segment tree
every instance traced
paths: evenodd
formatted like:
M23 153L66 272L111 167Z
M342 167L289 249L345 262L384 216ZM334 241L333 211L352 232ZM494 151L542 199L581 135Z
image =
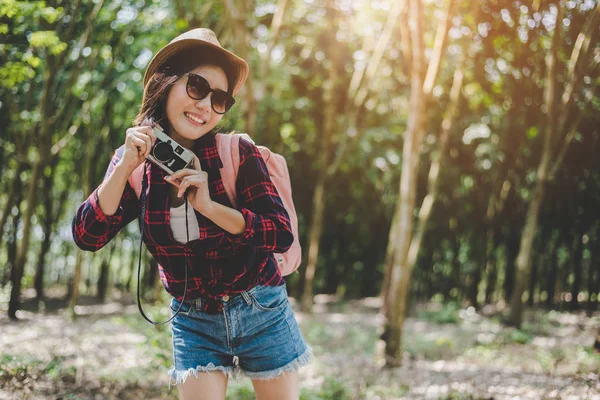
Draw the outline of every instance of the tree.
M410 52L404 57L412 60L411 71L410 106L409 118L404 137L399 195L388 240L394 244L389 248L389 290L384 295L384 308L386 317L384 338L386 342L386 366L398 366L401 361L401 341L411 274L416 263L418 254L434 200L437 193L440 162L443 162L449 132L455 116L455 111L462 83L462 70L460 66L455 76L452 92L452 104L443 125L442 141L439 157L430 170L429 197L425 198L419 217L421 222L420 230L413 236L414 214L420 153L425 114L425 105L430 95L437 77L441 58L446 47L448 31L454 10L454 0L448 1L448 5L443 23L438 27L433 55L424 81L423 79L424 61L423 22L423 9L420 1L412 0L409 4L409 20L413 22L410 38L402 38Z
M600 17L600 3L590 12L585 24L578 36L570 58L565 76L566 85L561 94L558 87L560 35L565 5L558 1L551 7L556 18L546 59L546 81L544 99L546 114L542 152L540 161L537 168L535 186L529 203L525 225L521 237L516 263L517 272L510 304L509 323L515 326L521 326L523 309L522 296L528 283L532 268L532 255L533 243L538 225L539 216L547 185L560 167L566 151L576 132L585 109L590 102L599 83L597 72L600 60L594 58L592 50L596 42L599 29L598 24ZM595 80L582 95L577 95L585 76L596 76ZM581 105L577 105L575 101L577 96Z

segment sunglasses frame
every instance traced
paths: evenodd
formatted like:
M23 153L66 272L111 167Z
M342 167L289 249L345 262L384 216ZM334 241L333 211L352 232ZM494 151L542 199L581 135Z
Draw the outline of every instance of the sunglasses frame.
M227 92L218 89L214 89L210 87L210 85L206 79L200 75L192 73L186 73L185 76L187 76L186 88L186 92L189 97L195 100L201 100L208 96L211 93L223 93L227 96L230 103L229 108L226 101L225 107L225 111L221 112L217 111L214 106L213 98L211 95L211 106L213 110L218 114L222 115L229 111L235 103L235 99ZM190 93L190 77L199 78L205 81L208 91L205 96L199 98L193 97Z

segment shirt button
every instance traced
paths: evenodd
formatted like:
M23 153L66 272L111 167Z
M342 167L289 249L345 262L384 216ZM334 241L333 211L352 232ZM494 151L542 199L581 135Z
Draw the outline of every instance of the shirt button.
M222 299L225 303L226 302L229 300L229 296L227 295L226 295L222 297Z

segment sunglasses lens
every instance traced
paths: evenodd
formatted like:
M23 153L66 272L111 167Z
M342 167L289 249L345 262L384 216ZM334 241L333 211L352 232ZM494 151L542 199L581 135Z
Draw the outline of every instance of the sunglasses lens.
M190 74L188 78L187 89L188 95L192 98L198 100L205 98L210 92L210 87L207 81L203 77L196 75L192 75Z
M193 74L188 74L187 88L186 86L188 95L193 99L200 100L204 99L209 93L213 92L211 100L213 109L219 114L223 114L228 111L235 102L232 96L226 92L219 90L212 90L207 80L201 76Z
M220 113L224 113L229 110L229 109L233 104L232 98L226 93L221 91L213 92L212 99L212 104L216 112Z

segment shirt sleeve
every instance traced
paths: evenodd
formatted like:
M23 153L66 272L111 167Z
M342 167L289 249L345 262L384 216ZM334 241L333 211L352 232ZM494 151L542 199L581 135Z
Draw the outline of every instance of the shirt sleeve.
M83 250L95 252L103 247L125 226L130 222L139 216L141 209L141 204L132 187L127 183L119 204L117 211L114 215L108 216L103 213L99 205L98 191L103 184L99 185L85 201L79 207L72 221L72 233L75 244ZM106 171L103 182L111 175L116 165L122 157L123 150L123 146L116 150Z
M227 238L231 243L248 245L266 251L281 253L287 251L293 242L293 235L289 216L277 191L269 175L266 164L257 147L244 139L240 139L240 163L236 185L236 189L238 196L238 209L242 214L246 223L245 231L238 235L226 234Z

